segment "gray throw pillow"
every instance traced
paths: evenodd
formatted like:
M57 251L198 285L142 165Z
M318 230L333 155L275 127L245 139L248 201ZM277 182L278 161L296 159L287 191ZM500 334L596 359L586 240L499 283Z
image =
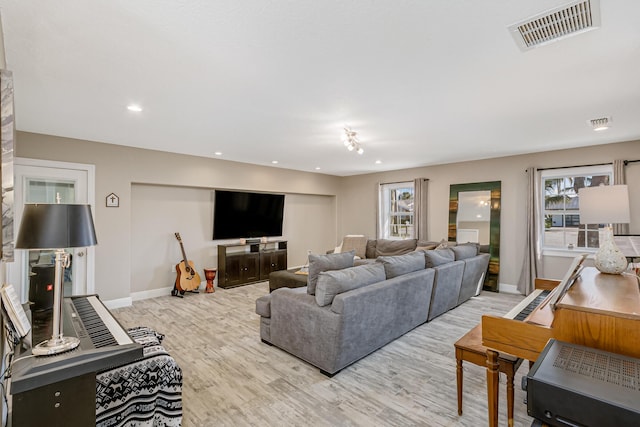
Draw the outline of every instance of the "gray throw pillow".
M408 254L396 256L386 256L378 257L377 262L381 262L384 267L386 276L387 279L424 269L426 265L424 252L412 252Z
M424 252L426 260L426 266L429 268L455 261L455 255L452 249L446 248L441 249L429 250Z
M385 272L382 264L376 263L368 264L340 270L326 271L319 274L315 296L316 301L319 306L326 306L332 303L335 296L341 293L360 288L371 284L380 282L385 280Z
M354 266L354 261L355 251L350 251L342 253L321 255L309 254L309 271L308 278L307 293L311 295L315 294L318 277L319 273L331 270L338 270Z
M461 244L451 248L455 255L455 260L462 260L473 257L478 255L478 246L475 244Z

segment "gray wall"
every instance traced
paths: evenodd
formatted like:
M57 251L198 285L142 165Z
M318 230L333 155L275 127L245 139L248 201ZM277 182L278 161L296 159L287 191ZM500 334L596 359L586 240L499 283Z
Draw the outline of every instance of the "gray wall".
M174 276L169 270L169 265L180 260L174 256L180 248L173 234L180 231L187 249L199 268L218 263L211 255L216 250L210 238L212 215L207 199L212 189L235 189L286 193L286 237L289 241L290 265L303 265L307 249L322 251L335 246L336 234L336 195L341 179L332 176L197 157L172 154L168 153L24 132L17 132L16 155L22 157L92 164L96 165L96 231L99 243L96 249L96 291L105 301L129 298L132 292L166 287L172 283ZM113 192L120 197L120 208L105 208L105 196ZM153 253L149 253L145 240L154 240L158 246ZM139 232L142 227L151 234L142 239Z
M339 191L338 235L351 234L364 234L371 237L376 236L376 219L375 208L377 183L407 181L419 177L429 178L428 212L429 218L429 240L447 239L449 186L455 184L491 181L502 181L501 238L501 264L500 283L510 285L516 285L520 275L525 245L525 222L526 168L533 166L543 168L602 163L620 159L634 160L640 158L640 141L628 142L499 158L426 167L363 175L344 178ZM640 235L640 162L627 165L626 171L629 187L632 219L631 232ZM544 276L561 278L572 258L552 257L545 264ZM371 210L363 210L362 206L372 206Z
M204 281L203 268L217 267L217 243L237 243L238 239L231 241L212 241L213 215L213 190L200 188L135 184L132 188L131 231L132 264L131 271L131 293L142 292L170 285L175 281L175 264L182 259L179 245L173 232L179 232L183 241L187 257L192 261ZM314 253L325 252L331 245L333 240L325 234L326 229L335 234L335 196L293 194L285 194L283 238L288 240L288 266L298 266L306 263L307 250L311 249Z

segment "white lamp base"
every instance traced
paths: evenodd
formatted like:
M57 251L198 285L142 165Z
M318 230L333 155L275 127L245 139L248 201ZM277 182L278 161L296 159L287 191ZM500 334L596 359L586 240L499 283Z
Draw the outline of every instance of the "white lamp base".
M610 274L620 274L626 270L628 266L627 258L624 255L615 244L613 237L612 229L609 227L605 227L604 232L604 240L601 242L599 250L595 253L595 266L600 272Z

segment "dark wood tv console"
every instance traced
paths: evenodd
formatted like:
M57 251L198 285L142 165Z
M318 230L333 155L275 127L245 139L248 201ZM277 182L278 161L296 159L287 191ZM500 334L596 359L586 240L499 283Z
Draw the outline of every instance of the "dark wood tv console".
M270 272L287 269L287 241L273 241L265 243L230 244L218 245L218 288L228 288L268 280Z

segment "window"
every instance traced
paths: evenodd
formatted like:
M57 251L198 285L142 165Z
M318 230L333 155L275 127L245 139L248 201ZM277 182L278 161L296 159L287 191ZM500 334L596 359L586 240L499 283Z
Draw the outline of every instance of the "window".
M581 224L579 212L579 199L578 192L580 188L603 185L611 185L613 181L612 165L544 170L541 175L541 203L543 226L543 247L549 249L598 248L602 227L598 224Z
M406 182L387 184L381 184L379 190L379 228L378 237L386 239L405 239L414 237L414 182Z

